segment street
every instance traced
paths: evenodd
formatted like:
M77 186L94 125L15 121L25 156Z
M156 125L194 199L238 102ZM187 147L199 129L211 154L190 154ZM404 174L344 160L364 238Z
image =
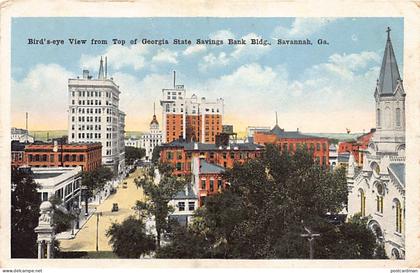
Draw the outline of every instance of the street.
M137 200L144 200L143 189L137 188L134 182L134 178L139 176L143 170L139 168L127 178L123 181L127 181L127 188L123 188L121 183L116 193L108 197L104 202L97 206L97 212L102 212L102 216L99 216L98 245L99 251L112 251L112 247L109 243L109 239L106 235L106 232L113 222L121 223L128 216L137 214L132 208L135 204ZM96 251L97 216L94 213L78 233L74 239L60 241L60 250L64 252L67 251ZM119 210L116 212L110 212L114 203L118 203Z

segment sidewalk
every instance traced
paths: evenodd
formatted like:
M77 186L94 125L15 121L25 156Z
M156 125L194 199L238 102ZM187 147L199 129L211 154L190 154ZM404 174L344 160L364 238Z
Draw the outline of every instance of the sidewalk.
M76 235L83 227L88 220L89 220L91 216L93 216L96 211L96 206L89 205L88 208L88 214L86 217L84 214L84 209L83 212L80 214L79 219L79 229L74 228L74 230L71 229L67 230L55 235L55 238L59 240L66 240L73 239Z

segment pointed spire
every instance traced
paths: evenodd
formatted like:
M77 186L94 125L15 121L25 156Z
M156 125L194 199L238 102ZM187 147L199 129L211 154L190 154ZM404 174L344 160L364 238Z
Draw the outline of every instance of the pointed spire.
M103 60L101 55L100 64L98 76L98 79L102 79L100 80L104 79L104 73Z
M390 33L391 29L388 27L386 31L387 33L387 40L380 72L379 82L377 87L380 95L392 95L395 91L398 81L401 80L396 59L395 56L390 37Z
M107 77L107 56L105 56L105 80Z
M278 120L277 111L275 112L276 118L276 124L278 127Z
M159 124L157 120L155 112L155 101L154 104L154 111L153 118L150 124L150 125L155 124L159 125Z

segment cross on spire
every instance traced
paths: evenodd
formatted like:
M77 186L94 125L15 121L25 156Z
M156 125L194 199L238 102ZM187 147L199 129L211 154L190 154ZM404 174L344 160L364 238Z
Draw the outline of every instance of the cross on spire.
M390 32L391 30L389 26L388 26L386 31L387 33L387 39L390 40Z

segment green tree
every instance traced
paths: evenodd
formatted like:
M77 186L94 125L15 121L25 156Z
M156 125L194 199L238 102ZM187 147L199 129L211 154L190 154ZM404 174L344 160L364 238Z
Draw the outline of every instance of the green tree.
M154 165L158 165L160 157L160 153L162 149L161 146L155 146L152 153L152 158L151 160Z
M127 146L125 146L125 157L126 163L127 165L131 165L134 164L135 160L139 160L145 156L145 149Z
M11 193L11 258L37 258L36 238L37 239L34 229L38 224L40 200L37 190L38 185L34 182L32 173L29 168L27 169L22 169L12 170L11 177L12 190Z
M168 165L159 165L159 167L161 178L158 184L154 184L154 173L153 169L145 172L144 176L134 180L137 186L142 187L147 197L146 201L137 201L134 208L143 216L154 216L157 236L157 247L159 248L162 234L168 227L168 216L174 209L167 203L180 191L186 186L186 178L173 176L171 169Z
M208 258L245 258L249 259L300 258L308 258L308 241L300 235L305 232L304 225L322 236L315 239L315 258L373 258L378 246L365 224L351 222L337 227L326 220L327 213L338 214L347 202L347 193L345 173L342 168L333 172L314 161L311 153L298 149L295 153L280 152L276 146L268 145L262 157L242 164L237 164L225 173L225 177L231 185L221 193L207 198L204 207L196 211L193 223L181 236L186 233L197 238L192 238L188 241L178 239L175 234L170 244L157 252L159 257L172 257L177 254L172 251L179 249L177 244L199 241L200 252Z
M149 253L155 249L155 241L153 235L146 235L145 225L143 221L134 217L135 216L131 216L126 219L120 224L116 223L113 223L106 233L106 237L110 237L110 243L112 244L113 252L117 254L120 258L140 258L141 255Z
M90 171L86 171L82 172L82 184L85 188L84 194L86 207L85 208L85 213L88 213L88 198L92 197L95 191L97 191L101 189L105 186L106 182L112 179L114 175L112 171L108 168L104 166L102 166Z
M62 205L63 202L62 199L57 196L54 195L49 198L49 200L53 206L54 213L53 218L53 222L55 226L55 232L58 233L65 231L71 228L72 228L73 221L74 221L76 217L66 210Z

